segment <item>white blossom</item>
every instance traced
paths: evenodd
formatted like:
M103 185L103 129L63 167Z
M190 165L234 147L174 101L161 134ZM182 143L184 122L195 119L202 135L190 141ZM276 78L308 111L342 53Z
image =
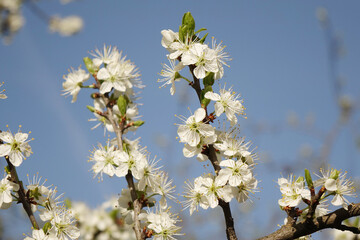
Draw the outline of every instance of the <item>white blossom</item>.
M115 146L112 146L114 145L104 147L100 144L98 149L96 149L93 155L90 159L90 161L96 162L95 163L92 167L93 172L95 173L95 176L100 173L100 179L102 179L103 172L111 177L115 174L115 169L120 163L120 152L119 150L115 150Z
M210 49L207 45L199 43L195 43L190 47L189 51L185 52L182 56L181 61L184 65L190 65L194 64L196 66L194 69L194 74L196 78L201 79L199 78L203 78L206 76L206 72L214 72L214 73L218 71L218 67L216 58L216 54L214 50Z
M104 45L102 53L99 49L95 49L95 52L90 52L90 53L94 58L92 59L93 63L96 67L100 67L101 64L106 64L114 63L118 62L121 55L117 48L118 47L113 47Z
M0 144L0 157L4 157L4 156L8 155L9 157L10 162L16 167L20 166L23 160L23 158L29 157L32 152L31 153L31 148L29 144L27 143L31 140L27 140L28 138L28 134L26 133L19 132L14 135L16 136L14 136L9 132L0 132L0 140L4 142L3 144Z
M220 162L220 166L225 167L219 171L219 176L218 174L217 179L221 184L225 185L229 181L229 185L234 187L239 186L239 185L249 181L252 177L252 173L247 164L243 163L241 160L235 161L231 159L227 159L229 160L224 160Z
M171 95L174 95L176 90L175 85L175 81L179 81L180 79L179 74L178 72L185 67L184 66L180 61L176 66L175 64L175 60L173 60L169 59L170 65L170 66L163 64L164 69L160 72L160 74L163 78L162 79L158 79L158 82L164 82L163 86L172 84L171 85L170 91Z
M9 175L6 175L0 182L0 208L2 209L6 209L10 207L13 200L13 198L11 194L12 191L18 191L19 189L19 185L8 180Z
M225 90L225 88L221 89L220 90L220 94L219 94L212 92L208 92L205 94L205 98L215 101L216 101L215 106L215 112L216 116L220 116L224 111L227 118L230 122L233 127L237 122L238 121L236 115L243 115L244 113L244 106L242 105L242 101L237 99L241 96L235 94L232 90L231 87L229 90Z
M279 178L278 181L283 198L279 200L278 199L278 204L283 207L295 207L299 205L302 199L302 198L309 199L310 197L310 192L309 190L305 188L304 180L301 178L295 179L292 175L287 179L283 178Z
M200 108L195 111L194 115L191 116L187 119L182 120L186 123L182 125L179 125L177 132L180 138L180 141L183 142L187 143L189 145L194 147L200 143L200 139L202 137L200 136L209 137L215 134L215 130L214 129L211 125L203 123L203 119L205 118L206 114L205 110L202 108Z
M221 42L217 44L215 39L213 37L212 40L212 48L215 52L216 60L218 67L219 71L215 72L214 77L215 80L222 78L224 74L224 70L223 65L229 67L229 66L226 62L231 60L228 54L229 53L224 52L224 48L226 47L222 45L222 42Z
M64 75L63 77L65 80L62 85L64 89L63 91L64 91L63 95L71 95L73 96L72 101L72 103L76 101L77 100L77 96L80 90L81 90L82 84L90 78L90 74L85 72L85 70L84 70L79 67L76 71L72 67L68 75Z
M203 185L202 187L202 182L198 180L203 178L199 177L194 181L194 185L190 182L186 181L185 184L185 189L184 198L188 199L182 202L184 210L188 208L189 208L190 214L191 215L195 210L198 211L198 206L199 206L204 209L207 209L209 206L207 199L204 194L208 191L207 190Z
M80 230L75 226L75 221L73 218L72 213L68 210L60 209L56 209L54 216L51 221L52 227L49 232L52 233L58 237L58 238L63 240L67 240L71 239L72 240L76 239L80 237Z
M153 232L154 240L171 240L175 239L174 236L181 235L183 234L179 233L181 227L176 226L177 221L177 215L174 215L170 214L168 210L165 211L161 210L154 213L149 212L146 216L141 218L146 218L146 220L148 224L148 228L153 230Z
M49 22L49 29L53 32L58 32L60 35L65 36L71 36L79 32L83 27L83 20L79 16L71 15L73 16L68 16L63 18L56 16L51 17L50 21Z

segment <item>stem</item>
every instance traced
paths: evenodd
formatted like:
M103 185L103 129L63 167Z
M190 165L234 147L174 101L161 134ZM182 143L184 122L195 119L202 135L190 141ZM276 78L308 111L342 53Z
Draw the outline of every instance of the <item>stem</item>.
M30 203L28 202L26 197L25 192L22 181L19 180L17 172L15 166L9 161L9 157L7 156L5 156L10 172L11 177L14 182L19 185L19 189L17 192L19 196L19 202L21 202L25 211L26 212L33 227L33 228L38 230L39 228L39 226L32 211Z
M125 177L129 188L134 209L134 230L136 237L137 240L143 240L146 238L145 233L146 232L142 231L140 222L139 217L138 217L143 206L142 205L137 196L136 190L133 177L131 171L129 170L127 175ZM113 118L113 113L112 109L109 105L107 108L108 113L106 117L109 120L113 127L114 131L115 132L119 150L123 152L123 146L122 135L125 125L124 127L125 122L125 118L121 119L121 121L119 125ZM103 98L105 101L106 105L108 105L109 101L107 97L105 95Z

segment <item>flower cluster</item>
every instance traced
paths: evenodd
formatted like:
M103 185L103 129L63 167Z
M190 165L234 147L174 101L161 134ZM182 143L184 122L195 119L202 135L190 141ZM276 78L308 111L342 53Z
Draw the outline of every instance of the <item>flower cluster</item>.
M18 0L0 0L0 34L6 36L5 41L6 43L10 41L13 35L15 34L21 29L25 22L24 18L21 11L22 1Z
M24 4L30 4L34 5L29 9L34 10L33 13L39 16L42 20L45 20L48 25L51 32L56 32L63 36L71 36L79 32L83 27L83 21L81 17L74 15L69 16L65 17L60 17L56 15L52 16L48 15L45 11L43 11L35 6L35 2L30 3L25 1L19 0L0 0L0 36L4 36L4 40L5 44L10 43L14 35L23 27L25 23L25 19L22 13L21 9ZM72 0L61 0L62 2L66 1L66 3Z
M177 132L180 140L184 144L183 155L188 158L196 156L199 161L205 161L210 160L215 170L215 174L210 173L196 178L193 183L186 182L184 207L189 209L191 214L200 207L204 209L213 208L219 205L219 201L230 202L233 197L241 203L249 199L249 194L256 192L258 182L254 176L253 171L255 165L253 160L257 160L257 154L250 151L250 142L245 143L245 137L239 137L235 126L238 122L237 116L244 115L245 108L239 94L235 93L232 89L221 88L219 93L214 92L213 87L215 80L220 80L224 74L224 67L230 59L228 54L224 50L224 46L213 39L211 47L205 43L207 34L200 39L199 33L204 29L195 32L195 23L190 13L186 13L178 33L171 30L163 30L161 45L170 52L167 56L171 66L165 65L160 74L163 78L157 81L163 82L163 86L171 84L170 94L175 94L175 82L183 79L189 82L198 94L201 105L190 117L179 116L183 123L179 124ZM211 124L215 118L219 118L224 112L227 119L232 127L222 131L215 128ZM181 75L180 71L187 66L195 80L191 81ZM214 112L209 113L209 105L212 100L214 104ZM199 84L202 78L203 87Z
M347 209L350 203L344 196L355 197L354 191L353 182L346 178L346 174L334 169L325 170L321 169L320 172L321 175L316 175L320 178L313 182L312 178L308 170L305 170L305 177L297 177L290 175L289 178L279 178L278 182L282 196L278 203L282 209L288 211L292 209L296 211L297 217L299 217L299 221L303 221L306 218L307 214L314 214L310 217L318 217L328 213L328 205L326 203L329 197L332 197L331 204L335 206L341 206L345 209ZM298 210L302 203L309 205L302 210ZM315 209L313 213L309 213L309 206L314 209ZM316 188L320 188L316 194Z
M77 220L81 235L81 239L85 240L102 239L130 239L128 240L136 239L131 225L127 224L124 219L124 216L121 215L119 209L115 206L117 205L117 201L116 197L112 197L109 201L105 202L100 206L94 209L89 208L85 203L81 202L71 202L71 208Z
M26 237L25 240L34 239L64 239L68 240L73 239L78 239L80 235L80 231L75 225L75 221L74 216L72 211L67 208L62 199L63 194L58 195L56 187L48 186L44 185L46 181L41 183L41 179L36 175L30 180L29 178L29 184L25 187L27 187L27 195L30 200L32 210L34 213L38 211L41 220L46 223L47 226L48 227L40 230L34 229L31 237ZM40 238L41 235L44 238Z
M147 236L160 236L156 229L162 229L170 227L162 239L169 239L178 234L181 228L170 225L163 225L163 220L150 223L152 214L149 218L150 211L144 211L144 207L150 208L156 206L164 212L168 212L167 199L174 199L173 193L175 188L168 176L157 164L156 158L152 159L144 147L140 146L139 139L131 140L123 136L130 130L135 130L144 123L139 118L137 99L135 88L140 89L144 87L139 79L140 75L134 63L129 60L115 47L104 46L102 51L97 49L91 53L92 58L88 57L83 59L88 72L82 69L74 70L64 77L65 81L63 85L65 93L73 96L73 103L76 99L79 92L82 88L90 88L98 91L91 95L94 100L94 106L86 106L97 117L90 120L98 122L95 128L101 125L110 132L114 132L116 136L113 140L108 140L106 145L99 144L91 154L89 161L93 163L92 170L102 181L104 173L109 176L124 177L128 184L129 188L123 188L117 203L117 210L126 224L136 225L140 215L144 224L148 226L146 232ZM96 82L86 87L84 84L89 78L91 74ZM135 205L140 203L140 211L136 209ZM97 231L105 231L104 226ZM135 204L136 197L139 202Z

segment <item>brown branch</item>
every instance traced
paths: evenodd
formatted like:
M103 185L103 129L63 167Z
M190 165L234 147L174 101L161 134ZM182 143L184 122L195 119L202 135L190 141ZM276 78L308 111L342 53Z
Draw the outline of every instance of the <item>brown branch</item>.
M223 211L225 219L227 240L237 240L237 238L234 226L234 221L231 213L230 204L226 202L221 199L219 199L219 204ZM208 148L208 150L207 155L214 168L216 175L218 175L218 174L221 169L216 154L215 149L211 143Z
M11 180L15 183L19 185L19 190L17 191L19 198L18 197L19 202L21 202L25 211L28 216L31 223L34 229L39 229L39 226L32 211L31 206L27 199L23 185L22 181L20 181L15 167L9 160L9 156L5 156L9 169L11 177Z
M299 223L293 225L289 224L283 226L278 230L264 237L257 239L260 240L280 240L293 239L308 235L327 228L333 228L338 229L343 231L346 230L351 231L356 234L360 234L360 230L358 228L346 226L342 224L342 221L355 216L360 216L360 203L348 205L348 210L341 208L333 212L323 216L315 218L310 222L307 221Z

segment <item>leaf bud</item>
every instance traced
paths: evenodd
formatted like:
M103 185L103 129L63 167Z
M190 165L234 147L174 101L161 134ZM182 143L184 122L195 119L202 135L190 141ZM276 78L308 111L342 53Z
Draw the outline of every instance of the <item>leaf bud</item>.
M125 96L124 95L120 95L117 101L117 103L119 110L121 114L121 116L124 116L126 114L127 106L129 102L128 98Z
M89 57L85 57L84 56L83 61L86 67L89 72L89 73L93 75L97 70L97 69L94 65L92 61Z
M94 107L87 105L87 107L86 105L87 109L94 113L96 110Z
M138 127L143 125L145 122L141 120L137 120L139 121L135 121L133 122L133 126L134 126Z
M314 187L311 175L308 169L305 169L305 177L307 184L309 188L313 188Z

